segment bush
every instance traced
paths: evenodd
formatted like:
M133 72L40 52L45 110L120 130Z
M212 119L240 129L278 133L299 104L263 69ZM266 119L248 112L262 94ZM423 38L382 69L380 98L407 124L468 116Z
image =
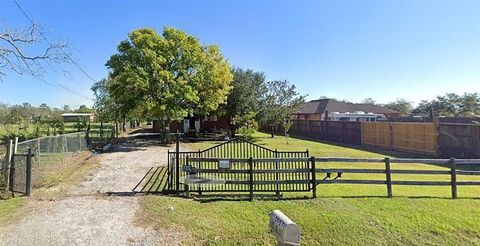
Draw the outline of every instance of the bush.
M239 128L238 131L239 135L241 135L241 137L247 140L249 140L253 139L252 135L257 131L254 128L247 125Z

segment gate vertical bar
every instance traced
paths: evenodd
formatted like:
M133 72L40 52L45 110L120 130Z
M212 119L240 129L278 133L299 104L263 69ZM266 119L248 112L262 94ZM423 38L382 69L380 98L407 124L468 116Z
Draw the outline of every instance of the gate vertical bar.
M250 197L250 201L253 201L254 188L253 181L253 159L251 156L249 159L249 179Z
M190 197L189 186L190 185L186 182L185 181L184 186L186 197ZM185 165L187 165L188 167L189 163L189 157L187 154L186 159ZM187 175L186 173L186 178L189 178L190 173L188 173Z
M180 189L180 178L179 161L179 134L177 130L176 137L176 156L175 160L176 178L176 190L177 194L179 193Z
M31 191L32 173L32 151L30 147L28 150L26 164L26 186L25 190L26 196L30 196L31 195Z
M201 195L202 195L202 189L200 184L198 184L198 194ZM200 160L198 163L198 168L201 169L202 169L202 165ZM199 148L198 153L198 157L199 159L201 155L201 151ZM188 166L188 156L187 159L187 163L186 163Z
M278 181L279 181L279 176L278 169L279 171L278 156L278 151L279 150L275 149L275 167L276 171L277 171L275 175L276 177L277 184L276 185L276 195L277 199L280 199L280 189Z

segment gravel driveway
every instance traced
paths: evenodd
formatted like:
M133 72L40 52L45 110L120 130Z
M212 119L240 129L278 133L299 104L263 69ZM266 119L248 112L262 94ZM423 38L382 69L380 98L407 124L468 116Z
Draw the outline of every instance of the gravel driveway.
M35 201L33 213L25 217L17 223L0 229L0 245L138 245L179 245L181 233L170 231L158 231L134 225L135 214L139 207L139 197L130 195L131 190L147 171L152 166L166 165L167 157L167 148L173 151L174 147L164 147L157 145L151 140L130 139L114 146L112 152L99 155L101 165L97 170L86 177L85 181L71 188L70 192L63 198L55 201ZM110 192L118 194L111 196L105 195Z

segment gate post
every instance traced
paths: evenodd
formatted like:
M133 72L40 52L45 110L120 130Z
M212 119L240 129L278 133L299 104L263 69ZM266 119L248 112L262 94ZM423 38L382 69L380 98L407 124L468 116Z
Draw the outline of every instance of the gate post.
M250 157L248 162L249 164L249 183L250 197L250 201L253 201L254 186L253 183L253 159L254 158Z
M31 194L31 190L32 172L32 151L30 147L28 150L26 164L26 196L30 196Z
M176 178L176 190L177 194L179 193L180 189L180 181L179 158L179 134L177 130L176 135L176 149L175 160Z
M11 159L10 169L9 176L9 188L12 193L12 197L14 197L14 187L15 179L14 181L15 169L15 152L14 152Z
M317 186L316 179L316 169L315 158L313 155L310 159L311 163L311 167L312 181L312 194L313 198L317 198L317 194L316 187Z

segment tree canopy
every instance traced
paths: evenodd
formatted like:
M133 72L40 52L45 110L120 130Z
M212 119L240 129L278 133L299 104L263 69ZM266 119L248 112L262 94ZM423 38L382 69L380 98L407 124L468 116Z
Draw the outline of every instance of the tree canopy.
M300 108L305 102L305 95L301 95L296 91L296 87L287 80L276 80L268 82L266 86L267 88L261 97L261 103L262 107L259 113L258 119L265 125L268 125L272 130L272 138L274 135L274 130L277 125L282 125L286 133L291 125L291 119L293 114L298 112Z
M394 101L388 103L383 106L385 107L394 110L398 111L399 112L401 116L405 116L409 115L413 108L412 104L408 100L401 98L399 98Z
M218 47L214 45L203 45L194 37L174 28L165 27L161 36L155 30L146 28L133 31L129 35L129 39L121 42L118 47L118 53L111 56L106 65L110 70L110 80L106 86L110 96L112 97L123 117L134 112L143 112L145 116L171 119L194 114L207 115L218 108L220 104L224 103L230 90L232 76L228 62L224 59Z
M465 93L462 95L458 95L454 93L448 93L442 96L438 96L432 100L422 100L417 107L413 112L418 114L422 114L432 116L448 116L452 117L467 116L480 116L480 97L478 93Z
M229 121L232 135L235 135L235 130L243 125L251 123L260 108L259 101L262 94L266 88L265 85L265 76L263 72L256 72L250 69L233 68L232 71L233 75L232 88L228 96L226 105L224 107L225 114Z

